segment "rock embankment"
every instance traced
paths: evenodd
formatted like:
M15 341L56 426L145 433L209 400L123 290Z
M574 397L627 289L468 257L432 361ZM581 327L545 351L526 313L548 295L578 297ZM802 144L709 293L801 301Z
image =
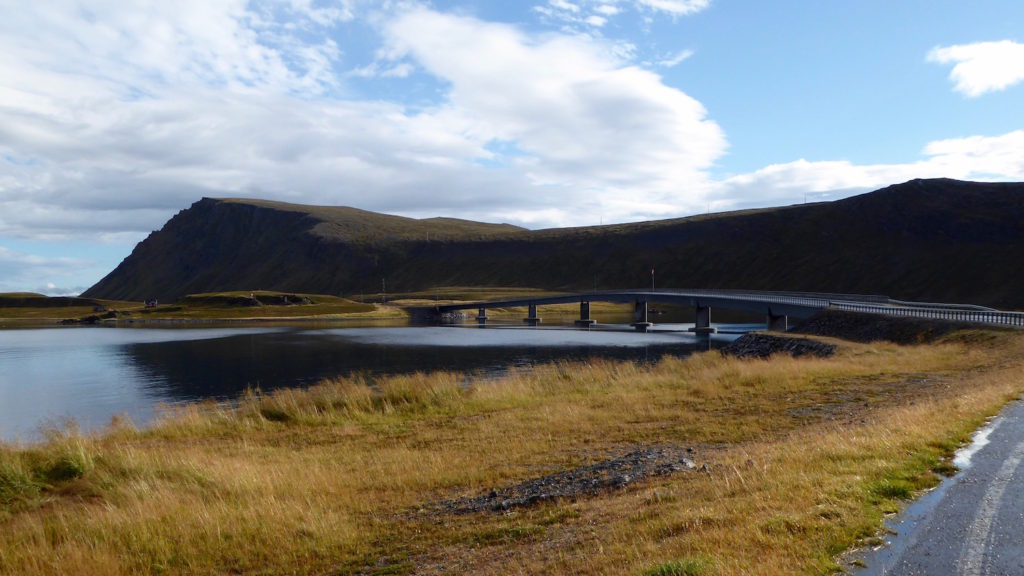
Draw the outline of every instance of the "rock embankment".
M502 511L512 508L530 506L548 500L598 494L604 491L623 487L649 478L698 469L692 458L695 451L691 448L658 447L637 450L613 459L537 478L475 497L460 498L439 503L439 509L453 513L466 513L486 511Z
M794 328L792 332L810 335L834 337L859 342L886 341L902 344L911 344L931 342L954 332L971 329L978 329L977 325L954 321L887 316L834 310L823 310Z
M804 338L795 338L778 336L760 333L748 333L720 349L722 354L743 358L765 358L777 353L788 353L795 357L805 356L826 357L832 356L835 352L837 346Z

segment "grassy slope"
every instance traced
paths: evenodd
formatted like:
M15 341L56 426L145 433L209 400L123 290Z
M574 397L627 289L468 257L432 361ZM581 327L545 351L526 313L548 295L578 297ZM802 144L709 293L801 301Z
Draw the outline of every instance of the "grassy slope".
M329 382L308 391L281 391L269 397L251 396L234 410L207 404L183 408L149 431L118 427L98 438L58 435L42 446L0 449L0 573L53 575L73 565L90 574L167 573L506 573L665 574L684 567L703 574L826 574L834 570L835 555L878 530L882 516L915 490L933 484L953 449L980 423L1023 390L1018 376L1024 365L1024 341L1018 335L976 335L932 345L842 344L839 356L829 359L742 361L708 353L643 368L627 363L560 364L467 387L459 373L384 379L371 388L359 379ZM695 460L709 465L710 473L680 473L602 495L495 514L448 515L432 509L431 501L468 495L625 452L637 445L695 446Z
M318 236L357 243L370 244L388 241L420 240L430 238L434 240L461 240L485 237L513 235L526 229L506 224L491 224L452 218L415 219L367 211L349 207L333 206L313 206L254 199L224 199L217 202L247 206L254 206L311 217L317 221L312 231Z
M726 213L642 223L530 231L507 226L451 220L414 220L345 208L307 207L259 201L204 199L178 215L136 247L131 256L85 295L112 298L173 300L185 294L210 291L264 289L335 294L380 291L384 279L389 291L431 291L434 286L528 286L561 291L644 286L650 283L650 267L655 266L659 286L791 290L885 294L896 298L935 301L961 301L1024 309L1024 279L1016 262L1024 261L1024 184L967 183L948 180L919 180L835 202Z
M405 317L405 313L398 308L358 302L330 295L288 294L270 291L245 291L197 294L185 296L178 304L146 308L142 303L74 298L49 298L42 295L0 294L0 327L17 325L50 324L67 319L81 319L96 316L109 323L140 322L159 320L194 320L199 321L273 319L315 319L320 320L366 318ZM108 312L96 312L95 306L101 306ZM282 301L287 296L288 304Z

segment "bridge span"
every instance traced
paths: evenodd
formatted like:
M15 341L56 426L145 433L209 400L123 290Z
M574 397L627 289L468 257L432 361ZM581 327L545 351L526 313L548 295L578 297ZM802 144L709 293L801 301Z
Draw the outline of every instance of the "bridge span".
M632 303L634 307L634 327L640 331L645 331L652 326L648 314L648 304L653 303L692 307L696 313L695 326L691 330L697 333L712 333L716 330L711 324L711 309L720 308L764 314L769 330L784 331L788 329L790 318L805 319L824 309L831 309L892 316L951 320L981 324L1024 327L1024 313L1002 311L975 305L913 302L894 300L885 296L842 294L729 290L682 289L678 290L612 290L511 299L436 305L432 311L441 314L477 309L477 323L484 325L488 319L487 309L525 307L529 312L523 321L532 326L540 324L542 320L537 311L538 305L579 303L581 313L576 325L587 326L597 323L590 314L590 302Z

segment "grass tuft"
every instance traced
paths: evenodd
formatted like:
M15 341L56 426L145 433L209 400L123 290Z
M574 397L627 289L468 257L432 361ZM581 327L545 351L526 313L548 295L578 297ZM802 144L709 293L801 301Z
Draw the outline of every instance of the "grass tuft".
M643 576L703 576L708 573L708 565L705 561L700 559L687 558L685 559L669 561L644 571Z
M7 451L2 451L0 455L0 509L15 510L34 500L38 497L42 487L24 465L21 458Z
M85 477L94 469L95 463L92 456L86 449L82 442L77 439L66 444L57 452L56 457L45 466L42 471L42 476L45 481L51 484L58 484Z
M910 498L914 492L914 487L908 482L904 480L884 479L871 485L869 488L872 494L884 499L895 500L904 500Z

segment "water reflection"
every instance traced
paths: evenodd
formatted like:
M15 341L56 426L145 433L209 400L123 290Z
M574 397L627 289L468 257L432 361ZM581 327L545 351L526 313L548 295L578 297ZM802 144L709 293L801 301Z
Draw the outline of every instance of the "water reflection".
M653 361L666 355L682 356L730 340L730 335L698 339L684 332L658 331L640 335L620 326L593 330L447 327L292 328L169 329L45 329L0 331L0 439L38 439L38 427L45 422L70 416L88 430L104 426L114 414L127 414L139 425L152 420L157 404L236 397L248 388L269 389L309 385L328 377L357 373L392 374L438 370L452 370L494 375L508 369L559 360L582 360L594 357Z

